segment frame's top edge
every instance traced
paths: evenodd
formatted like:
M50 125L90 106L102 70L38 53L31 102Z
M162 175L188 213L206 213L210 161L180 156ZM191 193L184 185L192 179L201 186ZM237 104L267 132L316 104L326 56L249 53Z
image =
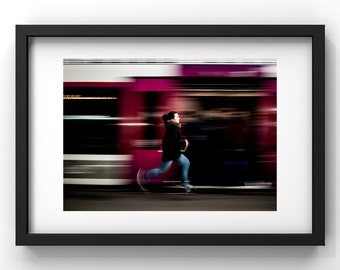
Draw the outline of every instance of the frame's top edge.
M91 25L84 25L75 24L67 25L45 25L21 24L16 26L17 34L27 37L116 37L188 37L291 37L314 36L325 31L325 25L319 24L309 24L294 25L286 24L269 25L263 24L251 25L247 24L231 25L209 25L163 24L153 25L149 24L133 25L107 25L103 24Z

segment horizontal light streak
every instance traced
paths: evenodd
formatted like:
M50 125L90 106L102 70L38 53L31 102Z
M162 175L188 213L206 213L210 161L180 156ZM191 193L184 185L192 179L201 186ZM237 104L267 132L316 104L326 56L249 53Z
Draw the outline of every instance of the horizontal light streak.
M77 185L127 185L132 183L132 180L130 179L122 179L104 178L64 178L64 184Z
M66 160L72 160L77 161L81 160L92 161L128 161L132 160L132 156L130 155L84 155L64 154L63 159Z
M63 99L66 100L115 100L118 98L116 97L93 97L77 95L64 95Z

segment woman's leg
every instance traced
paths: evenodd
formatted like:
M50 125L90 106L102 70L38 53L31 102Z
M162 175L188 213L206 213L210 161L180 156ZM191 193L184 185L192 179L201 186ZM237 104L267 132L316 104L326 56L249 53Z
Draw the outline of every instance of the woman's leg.
M165 172L169 167L171 165L172 161L162 161L160 165L160 167L150 170L146 172L145 173L145 179L148 180L151 178L156 176L160 174Z
M182 153L179 158L176 160L181 166L181 172L184 185L190 185L190 181L188 175L190 163L189 159L184 155Z

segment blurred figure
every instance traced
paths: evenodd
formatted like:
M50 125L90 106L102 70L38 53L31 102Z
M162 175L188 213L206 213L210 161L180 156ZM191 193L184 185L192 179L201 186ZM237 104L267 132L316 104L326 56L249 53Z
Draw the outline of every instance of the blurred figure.
M162 144L162 148L163 152L160 166L151 170L147 171L140 169L137 174L137 182L143 191L146 189L142 185L147 184L150 179L164 172L169 168L173 161L179 163L181 167L181 173L182 179L186 192L190 192L193 187L190 183L188 175L189 168L190 162L186 156L182 154L182 148L185 152L189 145L187 140L181 138L181 127L180 118L178 113L174 111L170 111L168 114L164 114L162 118L164 122L166 132L163 138Z

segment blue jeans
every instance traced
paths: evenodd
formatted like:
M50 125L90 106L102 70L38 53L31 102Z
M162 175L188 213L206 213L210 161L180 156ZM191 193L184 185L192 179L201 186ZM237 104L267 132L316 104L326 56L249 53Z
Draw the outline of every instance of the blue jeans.
M178 162L181 166L181 174L183 182L185 185L189 185L190 183L190 181L188 177L188 173L190 164L190 162L187 157L182 154L181 154L177 160L174 161ZM165 172L170 166L172 164L172 160L168 161L162 161L159 168L157 168L150 170L146 172L146 178L149 179L158 175Z

